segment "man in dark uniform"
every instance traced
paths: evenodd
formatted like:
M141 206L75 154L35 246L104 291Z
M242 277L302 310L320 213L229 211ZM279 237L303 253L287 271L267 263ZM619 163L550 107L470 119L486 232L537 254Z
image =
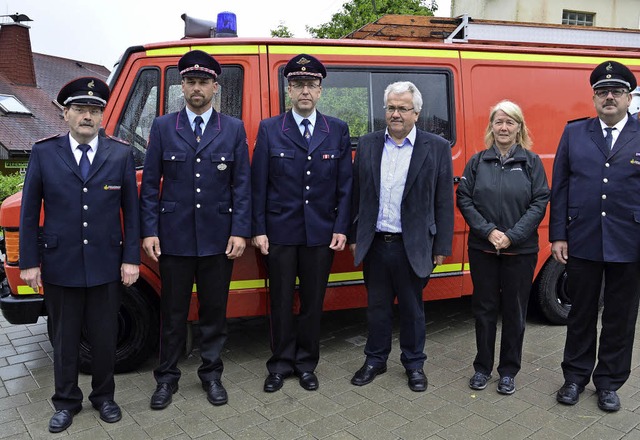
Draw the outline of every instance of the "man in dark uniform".
M408 386L412 391L423 392L427 387L427 379L423 370L425 338L425 318L422 292L434 267L443 263L446 256L451 254L454 222L452 158L449 143L443 138L416 128L423 102L421 93L412 82L397 82L389 85L384 94L387 128L367 135L360 138L354 163L353 218L350 242L356 265L363 261L363 273L368 295L367 317L368 335L365 351L366 359L363 365L354 375L350 382L358 387L371 383L377 375L386 372L387 359L391 349L394 299L397 298L400 315L400 336L401 360L408 378Z
M578 403L579 395L592 377L596 390L599 408L605 411L617 411L621 407L617 391L629 377L640 288L640 248L637 238L640 234L640 123L627 113L632 98L629 92L636 88L636 78L627 67L615 61L607 61L595 67L589 79L594 93L592 98L598 117L571 122L566 126L557 150L553 171L549 237L554 258L566 266L568 277L568 291L572 304L568 319L567 335L562 366L565 382L556 395L560 403L572 405ZM603 282L604 286L604 310L596 365L598 306Z
M334 253L344 248L348 229L352 177L350 136L347 124L341 120L322 114L315 109L322 92L322 79L326 77L326 70L322 63L310 55L302 54L292 58L284 68L292 109L284 114L261 121L252 163L253 206L252 243L265 255L269 274L271 341L272 355L267 363L268 375L264 384L264 392L279 391L287 375L296 374L302 387L307 390L315 390L320 386L314 372L319 359L320 327L324 296ZM296 277L299 278L300 310L296 320L293 312Z
M154 370L157 387L150 401L151 409L162 409L169 405L176 390L181 373L177 365L185 347L186 325L194 280L197 285L199 308L200 348L202 363L197 372L209 402L214 405L223 405L229 400L221 380L223 365L220 355L226 338L226 305L234 260L243 254L250 231L250 170L245 129L241 120L217 112L212 106L212 98L218 91L217 77L222 72L219 63L206 52L195 50L185 54L178 63L186 105L183 110L157 118L152 125L145 163L140 197L143 247L148 256L159 264L162 285L161 306L162 323L159 366Z
M64 108L64 118L69 126L69 133L40 141L33 146L24 185L20 225L20 277L35 290L44 287L48 316L51 324L54 353L55 392L52 399L56 411L49 423L49 432L62 432L72 424L73 416L82 409L83 394L78 385L78 357L82 329L85 324L92 349L92 390L89 399L105 422L112 423L121 419L121 410L114 401L114 374L116 341L118 330L117 316L121 298L121 284L131 286L138 278L140 257L139 242L139 213L134 161L131 149L119 141L98 135L105 105L109 97L109 87L99 78L83 77L70 82L59 92L57 100ZM44 225L40 238L39 225L41 206L44 201Z

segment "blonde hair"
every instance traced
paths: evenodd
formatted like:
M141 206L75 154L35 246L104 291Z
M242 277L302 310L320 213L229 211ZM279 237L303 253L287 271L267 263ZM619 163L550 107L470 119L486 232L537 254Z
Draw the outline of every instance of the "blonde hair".
M523 113L520 107L516 104L508 100L504 100L493 106L490 112L489 122L486 129L484 140L487 148L491 148L494 144L495 140L492 128L493 121L497 112L502 111L509 117L516 121L521 126L516 137L516 143L521 145L525 149L530 150L533 143L528 129L526 125Z

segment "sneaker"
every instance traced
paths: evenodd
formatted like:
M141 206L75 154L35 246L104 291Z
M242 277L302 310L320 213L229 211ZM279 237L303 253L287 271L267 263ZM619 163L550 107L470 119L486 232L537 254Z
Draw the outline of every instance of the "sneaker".
M486 375L480 372L476 372L473 376L469 381L469 388L477 390L482 390L486 388L488 382L491 378L491 375Z
M497 387L497 392L501 394L508 395L512 395L515 391L515 381L513 377L507 376L503 376L505 377L501 377Z

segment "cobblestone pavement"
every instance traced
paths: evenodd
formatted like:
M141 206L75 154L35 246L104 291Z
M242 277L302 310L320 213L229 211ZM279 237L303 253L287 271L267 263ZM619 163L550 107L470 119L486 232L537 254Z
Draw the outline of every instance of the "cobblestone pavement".
M37 324L13 326L0 317L0 438L33 439L60 437L83 439L279 439L526 439L640 439L640 372L636 348L631 378L620 391L623 409L609 415L598 410L593 385L588 386L577 406L569 407L555 403L555 392L562 383L560 367L565 328L530 319L527 326L522 370L516 379L517 391L512 397L496 394L496 374L485 391L472 391L467 385L475 350L474 327L468 298L427 303L427 363L424 368L429 380L429 389L423 393L410 392L399 358L398 335L394 332L394 345L386 373L367 386L355 388L349 381L353 373L362 365L367 320L363 310L329 312L324 315L321 360L317 370L321 388L315 392L304 391L294 378L287 379L282 390L269 394L262 391L269 349L267 336L268 324L265 318L234 320L229 324L229 339L224 353L225 369L223 381L229 393L229 404L219 407L210 406L200 386L196 372L199 358L196 352L180 364L183 372L179 390L168 409L157 411L149 410L149 398L155 387L152 371L156 360L150 358L138 371L116 376L116 400L122 407L124 419L114 424L103 423L87 400L68 431L53 436L46 429L52 411L50 400L53 390L52 354L43 318ZM86 397L90 391L90 376L81 375L80 380Z

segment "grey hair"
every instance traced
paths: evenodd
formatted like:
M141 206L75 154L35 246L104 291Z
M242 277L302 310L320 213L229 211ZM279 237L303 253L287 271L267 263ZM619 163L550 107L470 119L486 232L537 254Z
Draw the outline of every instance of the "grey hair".
M401 81L390 84L386 87L384 94L384 101L386 105L389 94L402 94L408 92L412 93L413 99L412 99L415 113L420 113L423 103L422 95L416 86L412 82L406 81Z

